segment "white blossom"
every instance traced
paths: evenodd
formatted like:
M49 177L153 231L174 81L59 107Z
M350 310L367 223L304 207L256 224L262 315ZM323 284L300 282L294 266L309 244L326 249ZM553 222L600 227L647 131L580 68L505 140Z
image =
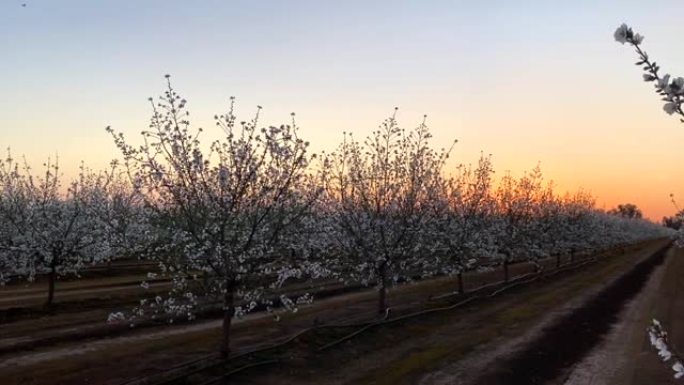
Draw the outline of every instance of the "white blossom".
M684 101L684 78L678 77L670 81L671 77L668 73L661 77L659 73L660 67L641 49L640 45L643 41L643 36L634 33L626 24L622 24L615 32L614 36L617 41L623 44L628 43L634 47L639 57L639 61L635 64L642 67L645 72L642 79L647 82L655 82L656 91L662 98L665 103L663 106L663 110L670 115L677 114L684 117L684 110L682 110L682 104ZM684 123L684 118L680 120Z
M672 368L675 372L674 377L676 379L678 379L684 376L684 365L679 361L678 361L673 364Z
M684 376L684 365L682 365L681 357L676 357L668 343L668 335L665 331L661 323L657 320L653 318L651 326L647 330L650 343L657 351L658 356L665 362L669 361L674 358L674 363L671 367L675 373L673 378L678 379Z
M618 27L614 33L614 37L616 41L621 43L622 44L623 44L629 41L632 37L633 32L632 31L630 27L629 27L624 23Z
M126 318L122 312L113 312L115 313L110 313L107 319L107 324L114 324L121 323L126 321Z

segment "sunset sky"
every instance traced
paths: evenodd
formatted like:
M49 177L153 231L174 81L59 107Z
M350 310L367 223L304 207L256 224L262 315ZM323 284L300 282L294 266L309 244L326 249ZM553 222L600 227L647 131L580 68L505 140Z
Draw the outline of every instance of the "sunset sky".
M263 124L286 123L294 110L302 133L316 151L334 149L344 130L364 137L398 106L401 125L414 127L426 113L438 147L458 138L452 164L476 162L480 152L491 153L498 174L510 170L515 176L540 164L545 176L563 190L586 189L596 197L599 207L611 208L619 203L634 202L653 220L675 212L668 195L673 192L684 203L684 124L664 113L651 84L643 83L633 50L614 41L613 30L624 21L646 36L644 47L666 72L684 77L684 50L680 49L684 31L684 1L260 1L106 1L0 0L0 145L37 163L58 153L64 173L72 176L81 160L94 167L102 167L119 154L104 129L108 124L137 141L151 114L146 98L160 94L164 86L163 74L170 73L177 89L188 99L193 124L211 129L213 114L224 112L230 95L237 97L238 115L249 120L257 105L263 106Z

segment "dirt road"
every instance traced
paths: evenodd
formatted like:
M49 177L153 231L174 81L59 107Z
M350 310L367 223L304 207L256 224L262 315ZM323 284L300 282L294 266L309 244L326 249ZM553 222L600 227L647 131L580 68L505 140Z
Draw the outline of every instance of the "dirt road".
M574 272L547 278L490 301L469 305L462 309L381 328L323 354L318 354L309 361L295 361L282 368L276 367L260 372L258 376L235 377L231 383L301 384L316 383L351 384L362 383L385 384L441 383L441 379L466 378L462 375L488 362L476 359L468 368L460 366L469 359L486 356L544 323L539 321L558 312L566 312L577 300L664 244L655 242L624 255L620 253L601 259L590 267ZM182 325L164 329L136 330L117 338L76 340L17 354L0 356L0 373L4 384L41 384L48 380L68 384L118 384L132 378L163 371L173 365L214 352L220 331L219 322L209 321L191 325ZM311 325L314 320L326 323L374 318L375 294L372 290L317 301L298 313L286 315L280 323L274 323L269 315L258 314L235 324L234 341L239 350L253 349L291 335ZM436 306L429 299L454 289L453 279L439 279L400 287L391 291L392 304L398 314L426 306ZM485 275L472 276L465 281L472 285L492 280ZM524 267L517 267L518 273L526 271Z
M483 374L496 369L503 361L534 341L548 327L574 312L612 281L652 255L664 245L650 247L623 258L617 257L597 264L580 273L561 275L524 287L488 302L475 304L459 310L418 318L372 331L331 351L293 359L279 367L255 370L231 378L231 383L244 384L360 384L475 384ZM505 376L501 384L522 382L506 382Z
M683 382L674 380L670 364L663 363L657 356L647 337L646 330L653 318L660 320L666 328L676 348L684 348L684 329L682 322L684 318L684 249L671 249L667 261L655 271L644 289L621 313L620 318L602 343L573 368L564 380L557 383L565 385L633 385L674 384Z

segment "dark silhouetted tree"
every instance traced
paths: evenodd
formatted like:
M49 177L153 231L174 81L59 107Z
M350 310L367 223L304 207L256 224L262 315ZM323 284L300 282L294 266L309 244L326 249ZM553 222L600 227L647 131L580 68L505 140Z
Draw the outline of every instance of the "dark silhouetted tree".
M643 215L640 209L636 205L629 203L624 204L620 204L615 208L608 211L609 214L619 216L630 219L642 219Z

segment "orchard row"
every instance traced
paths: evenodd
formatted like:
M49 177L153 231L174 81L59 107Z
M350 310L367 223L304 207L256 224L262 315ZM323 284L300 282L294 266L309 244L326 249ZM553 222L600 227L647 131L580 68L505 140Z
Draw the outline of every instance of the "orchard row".
M158 268L149 274L171 278L173 285L167 296L144 300L126 317L138 318L161 312L190 318L205 303L218 300L223 304L225 333L221 351L228 354L230 320L261 305L291 308L311 297L273 299L272 293L290 281L329 280L377 287L379 312L386 308L386 289L393 284L440 275L460 276L465 270L501 265L507 275L509 263L593 251L668 235L668 230L651 222L608 214L595 208L593 198L586 193L558 194L537 169L517 178L507 175L495 180L490 158L483 156L476 165L446 169L451 149L435 150L430 143L431 136L425 121L414 129L401 129L394 114L362 141L347 134L335 152L312 155L294 123L260 129L258 111L252 120L241 122L233 114L233 99L226 114L215 116L217 129L223 133L220 140L203 144L202 130L190 126L186 104L169 83L164 95L151 103L152 118L138 145L108 128L122 156L108 170L98 172L82 167L77 179L64 186L57 164L47 163L39 174L10 156L0 163L0 280L29 280L44 274L49 280L48 305L53 300L55 279L60 275L76 274L90 266L123 257L153 261Z

